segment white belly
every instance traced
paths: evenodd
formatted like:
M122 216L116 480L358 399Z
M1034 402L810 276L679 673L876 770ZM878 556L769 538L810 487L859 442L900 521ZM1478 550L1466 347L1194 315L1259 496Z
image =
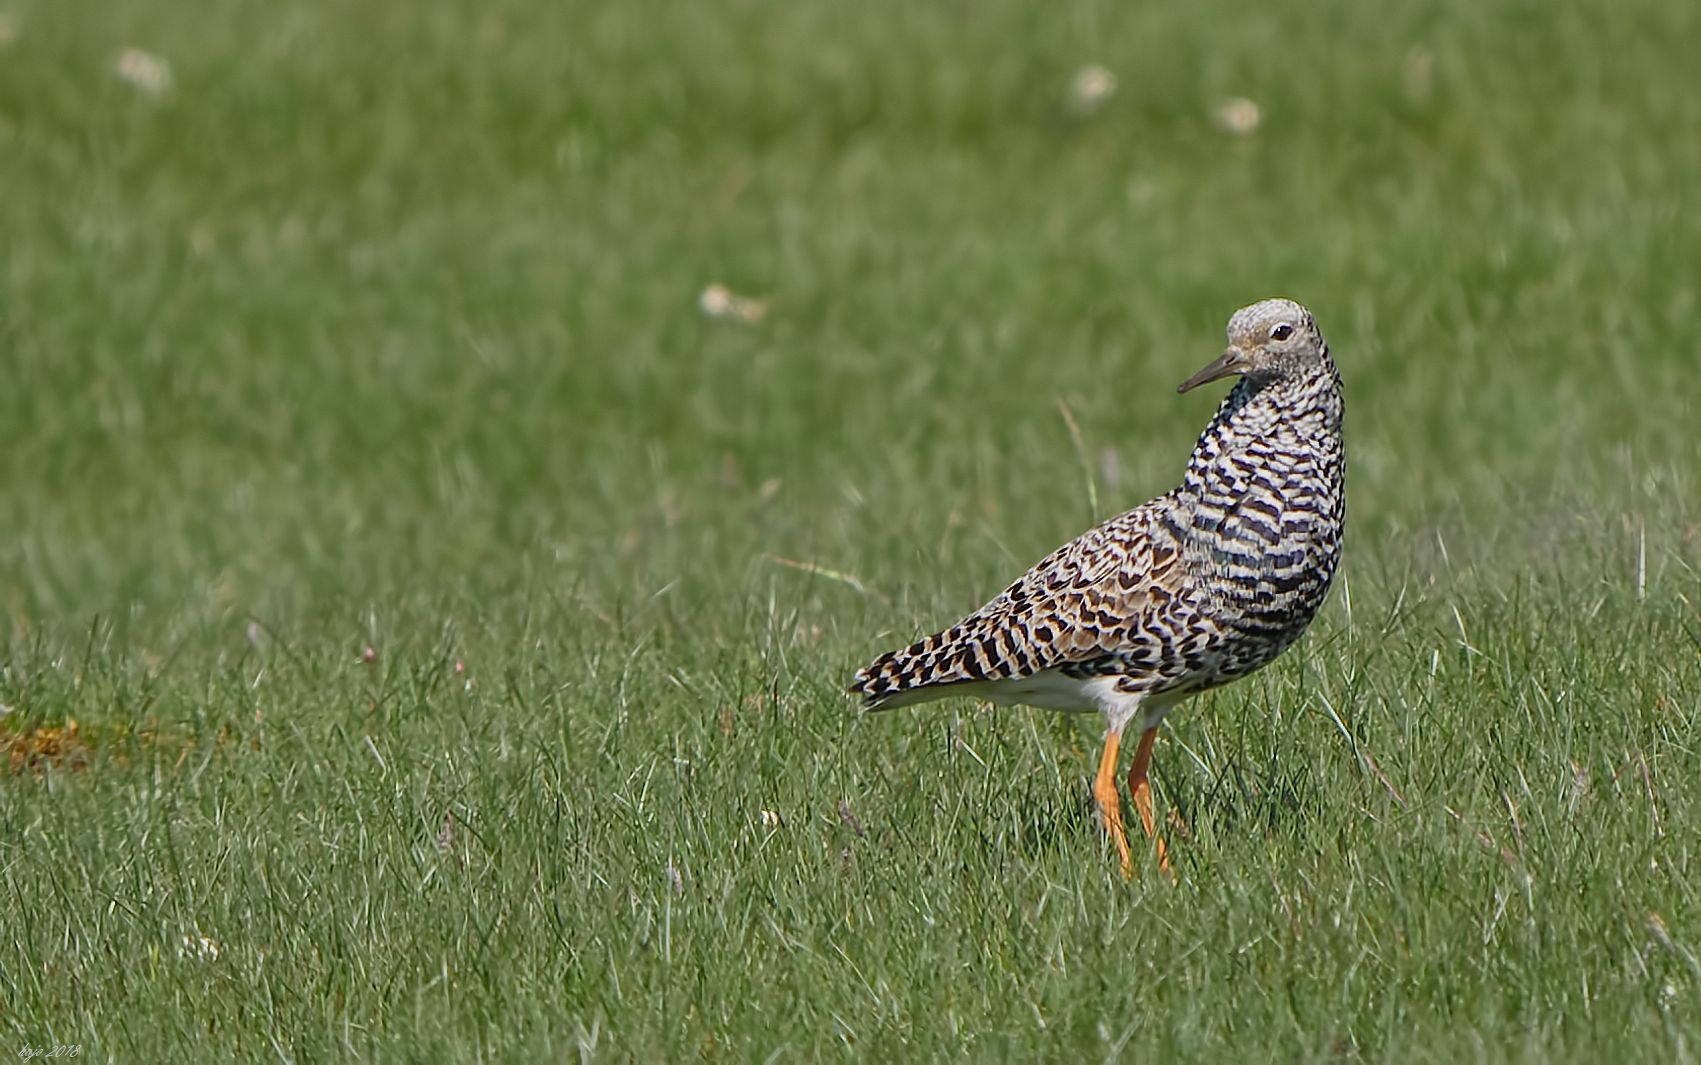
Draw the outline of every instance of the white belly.
M1117 676L1071 677L1057 670L1047 670L1030 676L987 682L976 685L976 694L1000 705L1023 705L1063 712L1097 712L1104 715L1112 732L1120 732L1129 722L1138 718L1139 729L1143 731L1156 726L1181 697L1174 695L1154 695L1142 692L1131 693L1117 690Z

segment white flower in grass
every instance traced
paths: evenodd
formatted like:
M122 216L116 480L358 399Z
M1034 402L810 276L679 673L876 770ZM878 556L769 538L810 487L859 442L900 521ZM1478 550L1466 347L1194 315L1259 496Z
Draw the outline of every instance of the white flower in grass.
M1261 121L1262 116L1260 107L1255 101L1241 96L1224 101L1214 112L1215 121L1225 131L1238 136L1245 136L1255 132Z
M201 961L217 961L222 951L221 945L212 939L197 932L182 936L178 950L178 956L185 959Z
M114 65L114 72L120 79L139 91L156 96L169 88L171 81L171 71L169 63L162 58L137 48L125 48L118 56Z
M1078 114L1086 114L1097 110L1115 93L1117 80L1114 74L1103 66L1089 65L1078 70L1071 81L1069 100L1071 109Z
M730 319L752 324L760 321L767 312L767 305L765 301L736 296L726 285L715 283L706 287L699 296L698 304L701 311L706 317L717 319Z

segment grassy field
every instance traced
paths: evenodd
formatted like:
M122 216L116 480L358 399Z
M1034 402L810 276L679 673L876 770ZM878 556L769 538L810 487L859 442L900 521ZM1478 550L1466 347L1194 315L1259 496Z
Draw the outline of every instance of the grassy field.
M1687 0L1136 5L727 3L10 3L0 24L0 1055L71 1045L97 1060L1057 1060L1694 1061L1701 1052L1701 337L1701 103L1692 72L1701 7ZM1272 669L1178 711L1154 761L1180 876L1120 879L1087 797L1099 737L1093 724L961 702L863 719L840 690L862 660L971 609L1059 541L1172 485L1216 397L1173 388L1217 352L1232 309L1277 293L1312 306L1347 378L1350 525L1345 575L1312 633ZM709 284L767 304L755 323L699 312ZM1096 110L1069 104L1071 78L1097 63L1118 81ZM1257 103L1257 127L1236 132L1218 111L1237 96Z

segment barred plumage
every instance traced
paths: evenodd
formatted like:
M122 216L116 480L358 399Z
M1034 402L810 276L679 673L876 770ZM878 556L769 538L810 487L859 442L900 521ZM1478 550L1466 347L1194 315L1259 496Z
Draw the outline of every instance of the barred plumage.
M1095 789L1108 828L1128 868L1113 778L1118 738L1135 719L1143 736L1130 782L1149 836L1152 832L1145 766L1157 725L1178 700L1253 672L1278 656L1307 628L1324 599L1340 560L1345 502L1341 380L1310 312L1290 300L1272 299L1241 309L1230 320L1225 354L1182 385L1181 392L1232 373L1242 375L1196 443L1179 488L1104 523L1055 551L995 598L953 627L881 656L856 674L851 689L873 711L959 694L1059 710L1098 710L1108 719L1107 748Z

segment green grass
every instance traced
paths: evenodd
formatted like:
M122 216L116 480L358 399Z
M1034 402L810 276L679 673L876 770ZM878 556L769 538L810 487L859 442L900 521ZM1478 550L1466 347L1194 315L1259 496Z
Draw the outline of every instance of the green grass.
M0 743L29 745L76 721L73 757L0 774L0 1053L71 1043L98 1060L996 1059L1506 1061L1695 1060L1701 1041L1701 576L1699 95L1693 91L1693 2L1147 5L721 3L175 4L20 0L0 60ZM1311 635L1272 669L1177 712L1154 762L1161 810L1185 817L1174 885L1151 869L1125 884L1089 810L1093 724L961 702L861 719L840 690L861 660L972 608L1058 541L1171 485L1213 401L1172 387L1217 352L1228 312L1271 293L1307 301L1330 337L1348 385L1350 531L1345 577ZM1070 76L1093 61L1117 73L1118 93L1089 120L1062 117ZM705 320L695 300L710 282L771 303L760 324ZM151 97L111 74L125 46L169 59L171 86ZM1264 121L1246 138L1218 129L1211 112L1232 95L1256 99Z

